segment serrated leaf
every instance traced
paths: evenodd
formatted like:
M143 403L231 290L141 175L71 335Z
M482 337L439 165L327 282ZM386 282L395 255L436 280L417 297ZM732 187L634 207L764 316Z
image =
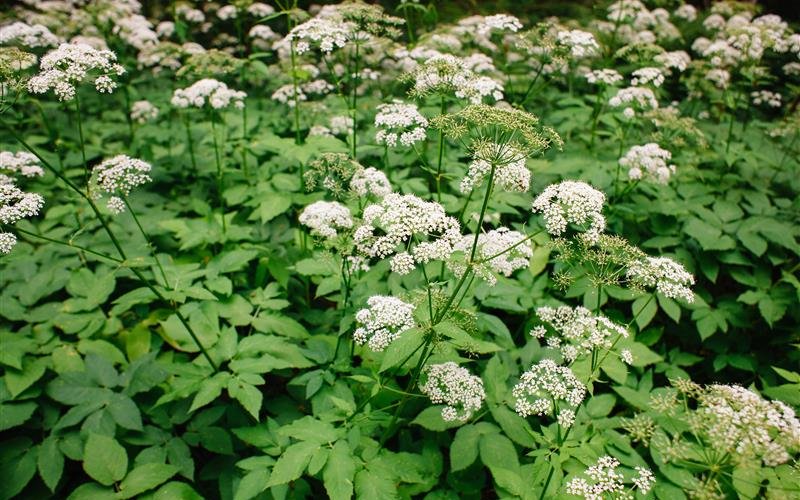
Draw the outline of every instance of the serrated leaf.
M412 328L400 334L400 336L390 343L385 351L379 371L383 372L391 368L397 367L415 353L420 353L424 339L424 331L419 328Z
M302 475L313 455L320 446L320 443L301 441L290 446L281 454L273 469L267 486L269 487L288 483L297 479Z
M412 422L412 424L418 425L427 429L435 431L442 431L462 425L462 422L457 420L451 421L445 421L442 417L441 413L443 406L438 405L436 406L430 406L423 410Z
M134 497L146 491L154 488L162 484L171 478L178 472L177 468L171 465L156 463L147 463L134 468L125 478L120 484L118 494L120 498L125 499Z
M252 385L235 379L231 379L228 384L228 392L230 396L240 402L245 409L257 422L259 419L259 414L263 399L263 394L259 389Z
M87 439L84 451L83 469L89 476L101 484L109 486L122 479L126 475L128 464L128 458L126 450L122 447L116 439L103 435L91 433Z
M323 471L323 480L326 491L329 497L333 500L348 500L353 496L356 464L349 446L345 441L337 441L332 449L328 458L327 463Z
M478 457L478 447L481 434L474 426L469 425L459 428L449 450L451 466L451 470L457 471L465 469L471 465Z
M43 441L40 446L37 458L37 466L40 476L50 490L54 493L63 471L64 461L64 457L58 446L58 439L52 436L50 436Z

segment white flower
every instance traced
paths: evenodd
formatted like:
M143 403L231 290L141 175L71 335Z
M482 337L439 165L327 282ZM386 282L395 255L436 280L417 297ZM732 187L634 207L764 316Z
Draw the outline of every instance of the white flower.
M623 79L622 75L614 69L603 69L601 70L594 70L589 72L584 75L587 80L590 84L600 83L606 85L613 85Z
M28 193L21 190L12 183L0 183L0 223L7 225L11 225L24 218L36 216L44 205L44 200L41 195L34 193Z
M665 52L655 56L654 60L663 66L668 69L677 69L680 73L686 70L691 62L691 57L684 51L680 50L678 51Z
M28 80L28 90L33 93L42 94L52 89L58 98L63 101L68 101L74 98L76 90L75 85L81 82L88 77L90 73L99 73L94 82L98 92L111 92L116 87L116 83L111 79L111 75L120 76L125 72L124 68L116 63L116 56L113 52L106 50L97 50L86 44L69 44L65 43L43 56L40 62L40 73Z
M497 14L484 17L483 16L482 23L478 24L477 29L478 33L484 36L488 35L491 31L501 31L516 32L523 27L518 18L514 16L506 14Z
M143 16L137 14L114 20L114 27L111 32L118 36L124 41L136 49L140 50L157 45L159 42L157 32L153 30L153 25Z
M8 173L21 175L27 177L43 176L44 172L37 157L31 153L23 151L15 153L4 151L0 153L0 169Z
M377 107L378 112L375 117L375 127L379 129L376 135L376 143L385 144L390 147L396 147L398 143L407 147L425 140L428 120L420 114L416 105L412 104L405 104L399 101L388 104L382 104Z
M650 469L640 466L636 466L635 468L637 475L631 480L643 495L647 494L656 481L654 474Z
M276 11L272 6L260 2L256 2L247 7L247 12L251 15L255 17L264 17L272 14Z
M482 380L478 377L470 374L468 370L459 366L453 362L430 365L425 371L426 380L420 387L420 391L429 397L432 403L446 405L442 412L443 419L447 421L467 421L473 413L480 409L485 398L485 394Z
M609 456L603 456L593 465L587 468L583 474L587 477L574 477L566 484L566 493L573 495L580 496L587 500L598 500L606 498L625 499L634 499L632 492L626 491L624 475L616 470L621 465L618 460ZM648 469L640 465L635 468L637 475L630 480L642 495L646 495L655 482L655 475Z
M223 21L232 19L236 19L238 14L237 9L235 5L226 5L219 8L216 13L218 18Z
M147 100L141 100L133 103L131 107L131 119L140 124L155 120L159 114L159 109Z
M670 298L681 298L690 303L694 301L694 295L689 287L694 284L694 278L682 265L667 257L648 257L632 262L628 267L626 275L633 285L645 288L655 288L658 293Z
M637 70L632 73L632 77L631 84L636 87L651 84L655 87L660 87L663 83L665 79L663 72L659 68L651 67L646 67Z
M329 127L333 135L345 135L349 134L352 130L354 126L354 119L350 116L340 115L331 117L329 121Z
M205 20L205 16L202 11L192 8L186 4L182 4L177 6L176 10L176 14L181 17L185 20L192 23L203 23Z
M706 73L705 78L710 81L716 86L721 89L725 89L728 87L730 80L730 72L723 69L715 68L710 70Z
M533 415L550 415L557 416L559 412L567 409L574 410L584 399L586 392L585 386L579 381L568 367L558 365L552 360L544 359L522 374L520 381L512 390L512 394L515 399L515 411L524 418Z
M652 90L644 87L628 87L619 90L616 95L609 100L609 105L614 108L623 107L626 109L633 109L632 105L641 110L657 109L659 107L658 102Z
M17 241L16 236L12 233L0 232L0 253L7 254L11 252Z
M249 37L255 39L267 41L273 41L278 39L279 35L274 32L269 26L260 24L252 27L248 33Z
M46 27L40 24L29 25L22 22L13 22L15 23L0 27L0 45L12 45L17 44L28 48L49 47L59 45L59 38L55 35Z
M481 145L481 150L473 153L474 160L470 164L467 174L460 183L460 191L466 194L481 185L486 177L490 175L492 165L487 158L496 162L494 178L495 188L511 192L525 192L529 189L531 180L531 173L526 164L526 158L517 148L509 144L502 144L490 143Z
M159 37L168 38L172 36L175 32L175 23L171 21L162 21L156 25L155 29L156 33Z
M99 164L93 168L94 183L103 191L112 195L128 196L133 188L146 184L152 180L149 174L152 168L149 163L123 155L117 155ZM109 210L116 214L125 211L125 205L122 199L114 200L115 196L107 201Z
M106 205L109 211L114 215L118 215L125 212L126 208L125 201L121 198L117 196L111 196L107 201Z
M655 143L649 143L641 146L634 146L618 161L621 166L629 169L628 173L631 180L638 180L644 178L660 184L666 184L669 180L670 176L675 173L676 169L675 165L666 163L673 157L670 152L661 148Z
M473 71L466 60L449 54L437 54L423 61L411 74L414 84L411 90L412 95L420 97L434 94L438 95L453 94L457 97L468 100L474 104L480 103L486 97L491 97L496 100L501 100L503 96L503 85L489 77L480 76Z
M300 88L295 89L294 84L287 84L278 88L271 96L272 99L287 105L292 108L297 105L297 101L306 101L307 97Z
M396 339L404 332L416 326L413 316L414 306L394 297L388 296L372 296L367 301L368 307L360 310L354 315L358 325L353 336L356 343L360 345L367 344L372 351L379 352L384 350L390 343Z
M308 136L310 137L314 136L323 137L333 137L333 135L328 127L321 125L313 125L309 130Z
M594 55L599 51L600 47L592 34L581 30L563 30L557 32L557 42L562 45L568 48L573 58L582 58Z
M393 271L403 274L410 272L409 263L426 263L432 260L447 260L453 252L453 245L461 239L459 222L454 218L446 215L444 208L437 203L425 201L413 195L402 195L395 193L389 193L378 203L367 206L362 215L363 223L354 231L354 240L358 251L366 257L375 258L386 258L400 251L399 247L402 243L409 252L398 253L392 261Z
M595 243L605 228L605 219L602 214L602 210L605 200L605 195L588 184L577 181L564 181L560 183L548 186L533 202L532 209L534 213L542 213L544 218L547 232L554 236L560 236L567 230L569 223L582 227L588 224L586 231L581 236L586 242Z
M614 22L627 22L636 18L638 14L644 11L647 11L646 7L638 0L619 0L609 5L607 20Z
M676 17L690 22L694 21L697 17L697 9L693 5L689 4L684 4L674 10L673 15Z
M791 62L784 65L782 69L786 75L796 76L800 75L800 63L796 62Z
M383 172L372 167L369 167L362 170L358 170L353 176L350 181L350 189L359 196L364 197L369 195L373 195L379 198L383 197L391 193L392 189L388 179Z
M237 108L244 108L244 98L248 95L244 92L235 90L228 88L226 84L214 79L201 79L185 89L176 89L171 100L172 105L178 108L186 108L191 107L202 108L208 105L215 109L222 109L233 105Z
M348 229L353 227L353 220L349 209L345 206L337 202L317 201L307 206L299 216L299 222L304 225L310 228L312 233L327 238L335 238L338 234L337 230L342 229Z
M625 349L620 352L620 357L621 359L625 364L632 365L634 361L634 359L631 351L627 349Z
M530 241L523 234L504 227L499 228L479 235L476 248L474 268L477 276L485 280L492 286L496 284L497 280L493 273L497 273L509 277L514 271L528 267L533 253ZM464 252L466 259L469 259L475 239L475 235L465 235L454 246L454 250ZM461 276L466 269L466 264L458 261L450 261L447 266L457 275Z
M302 54L310 50L313 46L325 53L331 53L334 49L344 47L347 43L355 30L355 25L350 22L346 22L336 18L325 18L317 17L303 23L293 28L286 37L287 40L295 42L296 52Z
M611 349L619 338L628 338L628 333L626 328L613 322L603 315L595 315L589 310L581 306L573 308L566 306L554 307L544 306L536 309L536 313L540 320L549 324L566 344L558 344L566 361L571 363L580 355L588 354L598 349ZM539 330L536 335L546 336L546 331Z
M763 104L769 107L776 108L781 108L781 94L765 90L751 92L752 101L754 105L759 106Z

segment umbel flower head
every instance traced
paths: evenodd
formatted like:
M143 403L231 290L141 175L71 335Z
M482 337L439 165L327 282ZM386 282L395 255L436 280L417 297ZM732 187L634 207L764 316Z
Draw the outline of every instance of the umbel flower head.
M8 151L0 152L0 174L20 175L24 177L40 177L44 175L44 171L40 165L39 159L31 153L24 151L13 153Z
M354 341L360 345L367 344L372 351L379 352L383 350L404 332L416 326L413 316L415 306L394 297L377 295L370 297L367 301L368 307L358 311L355 316L358 326L354 333Z
M299 216L299 222L304 225L310 228L312 234L315 234L325 238L334 238L338 236L338 230L353 228L353 222L350 210L345 206L337 202L317 201L307 206Z
M0 225L4 226L8 226L13 224L24 218L36 216L44 205L44 199L40 194L24 192L14 185L10 178L0 175ZM8 254L16 244L16 237L11 233L0 231L0 253Z
M420 63L414 70L404 75L403 80L411 82L412 86L408 94L415 98L422 98L433 95L444 96L454 95L458 98L467 100L473 104L481 103L484 97L490 97L496 100L503 100L503 87L500 83L489 77L479 75L472 70L467 60L448 54L437 54Z
M682 265L667 257L648 257L634 260L629 263L626 274L629 284L638 288L654 288L659 293L669 298L682 299L690 303L694 301L694 295L690 287L694 282L694 278Z
M30 25L23 22L15 22L8 25L0 27L0 45L18 45L27 48L52 47L59 44L59 38L50 31L46 26L39 24Z
M566 489L567 494L579 496L587 500L597 500L605 498L624 499L634 499L633 491L637 489L642 495L646 495L655 483L655 477L651 470L645 467L639 466L635 468L636 474L627 481L622 473L616 470L621 465L618 460L609 456L603 456L593 465L587 468L581 477L576 477L567 482ZM629 488L625 486L626 482L634 484Z
M372 167L368 167L356 171L350 181L350 188L351 192L358 196L363 197L371 195L377 198L381 198L391 193L392 189L390 182L383 172Z
M111 195L107 202L108 209L115 215L125 211L125 202L123 198L128 196L132 189L152 181L149 174L152 169L151 165L143 160L132 158L126 155L117 155L99 164L93 168L93 181L101 191Z
M573 308L566 306L554 307L544 306L536 309L536 313L540 320L550 325L557 335L552 337L544 326L539 326L533 329L531 335L540 339L548 338L547 346L558 348L566 361L571 363L581 356L588 354L597 349L611 349L614 344L620 337L627 338L628 334L626 329L601 315L595 315L589 310L581 306Z
M316 17L294 27L286 37L288 41L295 43L295 49L299 55L307 52L313 48L317 48L324 53L330 53L335 49L344 47L350 39L356 27L355 23L344 22L340 19Z
M562 427L570 427L574 422L575 410L582 402L586 393L585 387L568 367L557 365L553 360L543 359L521 375L520 381L512 390L512 394L515 399L515 411L524 418L533 415L550 415L555 416Z
M602 213L605 197L604 193L583 182L577 181L564 181L548 186L534 201L532 207L533 213L542 213L547 231L551 235L559 237L563 235L571 224L586 230L579 237L589 243L596 243L605 228L605 219Z
M533 251L529 240L522 233L501 227L479 235L477 243L473 268L476 275L485 280L489 285L493 286L498 282L495 273L508 277L515 271L529 266ZM454 245L454 250L464 254L464 260L458 259L454 256L448 264L448 268L458 276L463 275L467 268L466 261L470 256L475 239L475 235L465 235Z
M187 108L191 107L202 108L209 106L214 109L223 109L232 105L240 109L244 107L244 100L246 93L228 88L226 84L214 79L203 79L184 89L176 89L171 100L172 105L178 108Z
M159 109L147 100L140 100L134 102L131 107L131 119L135 122L142 124L155 120L159 114Z
M537 116L522 110L507 107L503 108L481 104L472 104L457 112L438 116L431 121L433 126L443 131L451 138L460 139L468 135L473 138L470 145L472 158L496 165L507 165L536 154L540 154L554 144L560 148L563 144L561 138L552 128L540 125Z
M389 104L382 104L377 107L378 112L375 117L374 125L378 130L375 137L378 144L384 144L390 147L396 147L399 143L403 146L407 147L425 140L428 120L420 114L416 105L403 103L399 101L395 101Z
M52 89L56 96L62 101L70 101L75 97L76 86L88 78L93 78L93 83L97 91L101 93L112 93L117 85L113 78L125 74L125 69L120 65L116 63L116 55L108 50L98 50L86 44L75 44L63 43L57 48L47 53L40 61L40 73L28 80L28 89L31 93L42 94Z
M641 146L633 146L623 157L619 159L619 164L623 167L628 168L628 174L630 179L635 180L646 179L661 184L666 184L669 180L670 176L675 173L676 169L675 165L666 163L673 157L670 152L660 147L655 143L649 143Z
M392 256L391 265L392 271L401 274L407 274L413 270L417 264L423 264L435 260L447 261L453 252L454 245L461 239L460 226L456 219L446 215L444 208L437 203L425 201L413 195L404 195L392 193L387 195L378 203L367 206L363 212L363 223L354 231L354 239L358 252L369 258L384 258ZM402 249L397 248L404 244Z
M441 364L430 365L425 371L425 381L420 386L420 391L429 397L432 403L446 405L442 410L442 418L446 421L467 421L473 413L480 409L485 398L485 393L483 383L480 377L471 375L467 369L460 367L455 362L446 362Z
M364 172L364 167L345 153L322 153L319 157L310 163L307 170L304 174L304 179L307 191L312 191L321 188L331 193L335 198L340 199L345 197L351 188L358 190L360 195L367 187L367 180L361 176L353 187L354 178L358 172ZM375 177L377 175L369 174Z

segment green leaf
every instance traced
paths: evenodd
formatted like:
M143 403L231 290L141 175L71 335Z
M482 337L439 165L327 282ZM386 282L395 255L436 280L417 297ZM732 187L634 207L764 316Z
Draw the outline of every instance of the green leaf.
M424 340L424 331L419 328L413 328L404 332L387 347L384 353L379 372L382 372L399 365L409 358L414 352L419 353Z
M120 394L114 394L111 398L106 408L116 423L123 428L137 431L142 430L142 422L140 412L135 402L127 396Z
M761 477L757 468L750 466L743 465L734 467L732 476L733 480L733 485L740 498L747 499L756 498L760 492L761 486Z
M251 220L260 219L263 224L271 220L277 216L289 210L291 206L291 197L275 193L267 193L261 202L248 219Z
M392 500L398 498L398 491L394 479L386 474L366 469L358 472L355 477L355 482L356 498L361 499L373 499Z
M34 476L36 472L37 452L39 447L31 446L30 439L24 438L4 440L0 452L3 460L0 464L0 498L9 499L21 492Z
M227 384L232 375L228 372L220 372L209 379L203 381L200 389L195 396L195 397L189 410L191 412L208 404L218 398L221 394L222 390Z
M203 500L203 497L196 492L190 485L182 482L173 481L164 485L155 492L153 496L153 500Z
M40 446L37 459L37 465L40 476L50 490L54 493L63 471L64 461L64 457L58 446L58 439L52 436L44 440Z
M44 375L48 362L47 358L39 358L35 359L27 356L23 359L22 370L18 370L11 368L7 369L4 378L7 388L13 399L23 392L37 381Z
M248 500L257 496L265 490L270 476L269 470L265 469L260 469L251 471L242 478L237 487L234 495L233 500Z
M33 402L24 402L26 403L12 404L0 404L0 432L20 425L24 423L30 418L37 407L37 404Z
M329 497L333 500L347 500L352 497L354 489L354 481L356 465L349 446L346 441L337 441L332 450L323 471L323 480L326 491Z
M122 479L126 475L128 464L128 457L125 450L114 438L98 434L90 433L84 449L84 455L83 470L92 478L104 485L109 486Z
M228 384L228 392L230 396L240 402L242 405L253 417L257 422L259 419L259 413L262 405L263 395L259 389L252 385L236 379L231 379Z
M774 300L771 296L768 295L761 298L758 303L758 309L762 316L771 327L785 315L787 308L785 304Z
M482 463L491 469L498 468L515 471L519 469L519 464L517 452L512 442L506 437L500 434L482 435L479 442L479 451Z
M475 426L471 425L467 425L459 428L449 450L451 466L451 470L456 471L465 469L471 465L478 457L478 447L481 434Z
M451 421L445 421L442 417L441 413L443 406L439 405L435 406L429 406L419 414L411 423L433 431L441 431L460 426L461 422L457 420Z
M288 483L299 478L307 466L312 456L321 445L318 443L301 441L290 446L281 454L273 469L267 486L269 487Z
M491 414L509 438L524 447L529 448L536 448L536 442L532 436L533 432L527 420L521 417L516 413L510 410L505 406L493 406L491 409Z
M653 320L658 308L656 302L655 297L651 295L646 295L635 300L632 305L632 313L636 319L636 322L640 330L646 327Z
M134 468L119 485L119 497L123 499L128 499L154 488L162 484L172 477L178 472L177 468L171 465L156 463L147 463Z
M68 500L115 500L118 498L112 488L102 486L96 483L84 483L73 491L67 499Z

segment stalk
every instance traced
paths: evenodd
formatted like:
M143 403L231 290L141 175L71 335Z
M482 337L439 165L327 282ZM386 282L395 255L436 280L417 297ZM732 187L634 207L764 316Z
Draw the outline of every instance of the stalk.
M189 117L184 114L184 122L187 140L187 143L190 155L192 167L196 178L198 176L198 170L196 157L193 144L191 127Z
M352 158L357 161L357 137L356 133L357 129L357 103L359 74L359 58L360 44L357 39L355 45L354 70L352 77L352 111L351 111L353 123L352 128Z
M439 129L438 155L437 172L435 181L436 181L437 202L441 203L441 180L442 176L441 173L443 160L444 146L444 129ZM441 96L440 111L440 116L444 115L446 108L444 95Z
M83 163L84 169L84 179L86 187L86 193L88 197L90 195L89 178L90 177L85 149L85 144L82 126L82 117L79 96L79 92L75 91L75 106L77 117L77 126L79 135L79 139Z
M216 128L216 122L217 118L216 113L212 112L211 120L212 128L212 134L216 165L217 173L217 191L219 204L222 211L222 224L223 236L226 232L225 209L225 203L223 191L223 177L222 162L219 150Z
M479 236L481 231L483 220L492 190L496 167L494 163L492 163L487 187L477 224L476 231L470 254L470 262L474 262Z
M135 212L131 206L126 196L122 195L120 196L128 210L130 212L135 223L146 242L151 254L157 265L164 283L165 288L171 289L165 272L155 252L155 248L150 237L141 224Z

